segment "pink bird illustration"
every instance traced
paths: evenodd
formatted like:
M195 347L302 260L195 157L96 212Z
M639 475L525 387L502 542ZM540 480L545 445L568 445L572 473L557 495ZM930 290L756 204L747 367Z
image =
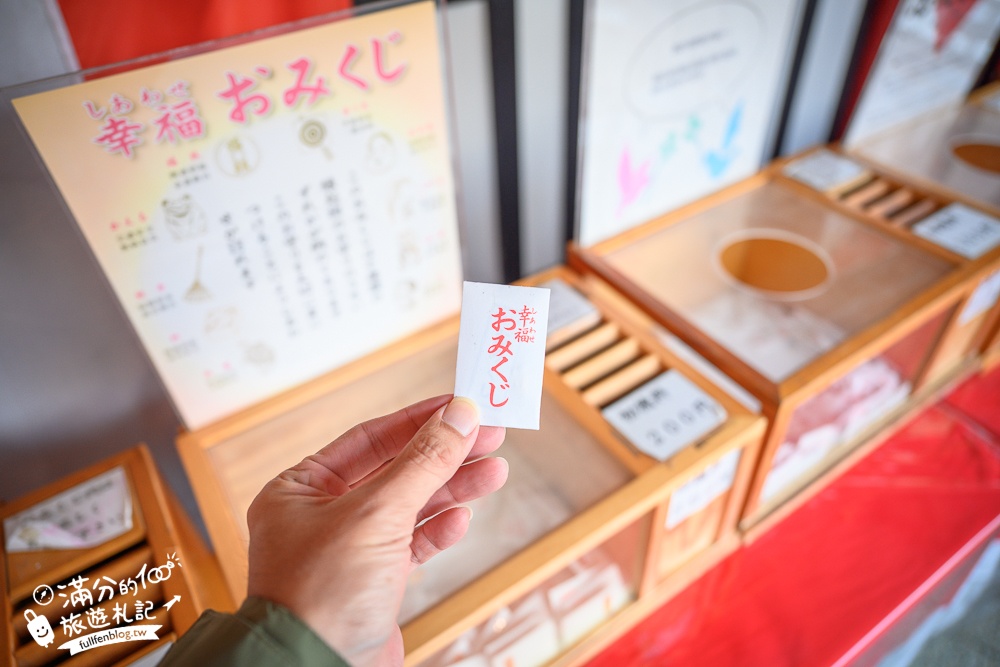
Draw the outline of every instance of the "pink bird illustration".
M635 169L633 169L630 153L627 147L623 149L619 165L618 178L620 193L620 202L616 216L621 216L623 210L635 200L649 183L649 159L644 162Z

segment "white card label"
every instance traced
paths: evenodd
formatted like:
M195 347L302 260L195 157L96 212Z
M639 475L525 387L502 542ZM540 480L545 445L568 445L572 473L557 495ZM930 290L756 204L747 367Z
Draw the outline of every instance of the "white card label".
M914 233L960 255L969 259L976 259L1000 244L1000 221L986 214L959 203L954 203L925 218L911 228Z
M982 101L983 106L997 112L1000 112L1000 92L998 92L988 96L984 99Z
M669 503L665 527L669 530L677 526L686 519L705 508L718 497L730 489L734 482L740 458L741 450L737 449L730 452L693 479L680 487L672 494Z
M599 316L597 308L578 291L558 278L544 283L538 286L550 290L550 307L548 319L548 330L550 334L572 325L581 320L593 318Z
M481 409L481 425L539 429L539 421L549 300L549 289L527 287L464 282L455 394L473 399Z
M727 417L725 409L710 396L678 371L668 370L602 410L604 417L626 438L641 451L656 459L665 461L690 443L698 440L724 422Z
M799 159L793 161L786 165L783 171L785 175L823 192L837 190L846 185L859 179L869 171L867 168L848 158L834 153L825 149L821 149Z
M133 527L131 497L124 470L118 467L90 479L4 520L7 552L18 552L54 549L79 549L93 547L125 533Z
M997 271L984 280L976 289L967 302L959 317L958 324L964 325L988 310L1000 299L1000 271Z
M592 588L577 599L571 601L568 609L557 610L562 613L558 619L558 623L561 639L564 646L571 646L589 632L605 621L613 614L628 603L630 595L622 577L620 569L615 565L611 565L600 573L591 583Z
M486 652L490 658L490 664L494 667L540 667L559 655L560 648L559 641L559 632L553 620L549 618L539 620L538 625L527 630L522 635L503 647L495 648L491 645L486 647Z

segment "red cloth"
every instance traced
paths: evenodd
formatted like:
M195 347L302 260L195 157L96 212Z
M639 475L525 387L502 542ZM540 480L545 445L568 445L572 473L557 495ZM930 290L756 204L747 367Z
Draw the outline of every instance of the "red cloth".
M59 0L60 8L79 61L83 69L114 63L177 48L353 7L353 0L259 0L252 2L240 0L174 0L170 2L122 2L118 0Z
M966 415L975 423L1000 437L1000 365L986 376L977 376L968 380L951 393L945 402L949 406Z
M999 371L962 387L951 400L922 413L903 430L755 542L741 549L630 631L590 663L590 667L628 667L644 665L760 665L770 667L832 664L837 660L1000 513L1000 419L991 408L1000 396ZM993 415L994 432L984 429L957 409L956 404Z

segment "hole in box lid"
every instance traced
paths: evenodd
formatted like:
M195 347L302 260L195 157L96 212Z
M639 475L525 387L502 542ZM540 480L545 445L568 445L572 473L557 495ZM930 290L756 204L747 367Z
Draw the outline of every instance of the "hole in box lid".
M952 151L958 159L976 168L996 174L1000 174L1000 144L983 138L966 137L957 139L952 146Z
M755 229L734 233L723 239L717 247L716 263L724 278L734 286L768 298L786 300L805 299L823 292L833 273L833 263L824 249L811 240L782 230L770 229Z

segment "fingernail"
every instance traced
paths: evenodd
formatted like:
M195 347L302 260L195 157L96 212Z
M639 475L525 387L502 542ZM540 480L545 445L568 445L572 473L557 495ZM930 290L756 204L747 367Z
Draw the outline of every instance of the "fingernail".
M462 506L462 508L466 510L468 512L469 520L470 522L474 515L474 513L472 507L468 506Z
M455 397L449 404L442 415L442 421L449 425L459 432L463 436L467 436L471 434L479 424L479 411L477 405L469 399L464 397Z

